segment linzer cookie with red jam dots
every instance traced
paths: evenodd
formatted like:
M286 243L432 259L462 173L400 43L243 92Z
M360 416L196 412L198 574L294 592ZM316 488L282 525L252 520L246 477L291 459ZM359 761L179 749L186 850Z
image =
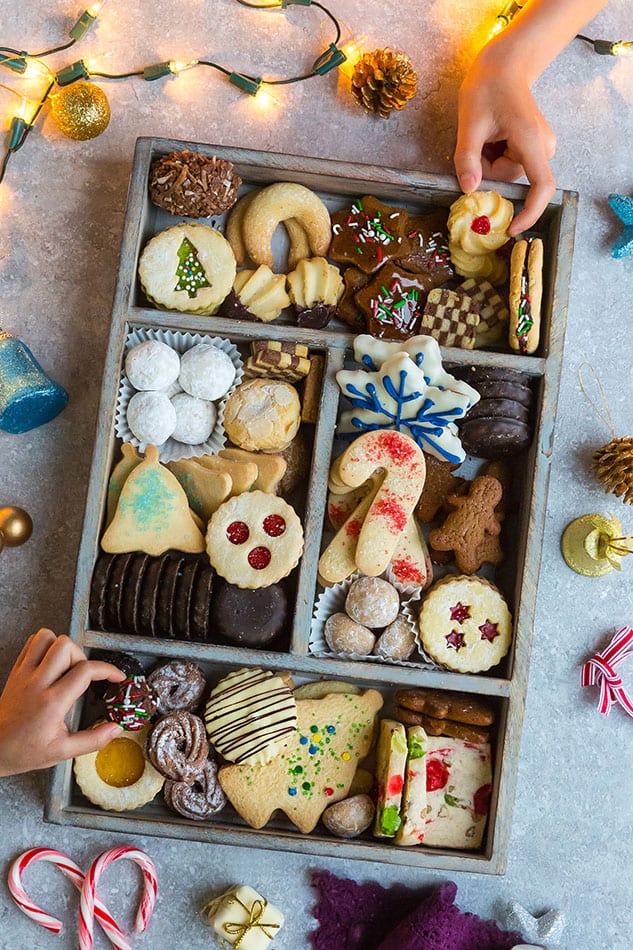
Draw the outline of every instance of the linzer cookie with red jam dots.
M332 215L332 242L327 256L338 262L349 264L368 274L374 273L388 261L399 256L410 249L410 243L407 237L408 215L405 210L385 205L372 196L366 196L355 201L351 208L340 211Z
M480 304L466 294L444 289L434 289L428 295L419 327L421 333L428 333L442 346L458 347L466 349L473 349L477 330L480 320Z
M448 246L447 216L445 211L437 211L427 215L409 217L407 237L410 243L409 251L396 259L399 265L409 271L422 275L426 278L428 288L440 286L453 278L455 273L450 257Z
M380 723L380 732L377 749L376 777L378 784L378 795L373 836L381 838L394 838L401 825L400 810L405 779L405 773L408 750L405 728L402 724L393 720L383 719Z
M262 828L279 808L304 835L313 831L326 807L347 797L358 765L369 752L374 734L376 715L384 701L378 691L370 689L359 694L345 693L330 693L321 699L297 701L297 723L286 747L267 764L237 764L221 768L219 775L221 785L231 804L247 823L255 828Z
M426 761L427 787L427 815L423 842L425 846L441 848L477 849L481 846L486 825L492 788L491 753L488 743L477 744L443 737L428 737Z
M457 672L483 672L498 664L508 651L511 642L513 626L510 611L502 595L494 585L479 576L450 575L437 582L427 593L422 603L418 621L422 648L437 663Z
M486 562L498 565L503 559L503 552L499 539L502 517L496 509L503 496L503 486L494 476L484 475L476 478L469 485L466 494L447 496L447 502L451 509L443 525L430 531L429 541L433 548L440 551L453 551L458 571L465 574L473 574Z
M280 677L262 669L242 669L225 676L213 689L206 707L205 718L207 730L211 743L226 760L242 765L265 765L281 753L294 736L297 723L297 704L289 687Z
M510 280L510 292L509 297L511 314L509 332L509 342L512 349L523 354L533 354L539 346L541 313L543 256L543 244L541 239L530 237L524 240L517 241L512 250Z
M230 583L243 588L261 588L277 582L288 575L297 565L303 550L303 527L294 509L280 497L260 491L245 492L228 500L212 516L207 529L207 550L210 562L218 574Z
M371 335L380 339L405 339L419 333L429 284L426 279L418 275L409 273L394 264L389 264L381 270L367 286L356 293L355 300L366 318L367 330Z

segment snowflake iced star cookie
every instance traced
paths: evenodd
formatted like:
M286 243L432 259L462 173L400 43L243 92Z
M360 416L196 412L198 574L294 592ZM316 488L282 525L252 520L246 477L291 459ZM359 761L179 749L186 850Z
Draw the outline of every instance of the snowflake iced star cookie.
M508 651L511 642L513 626L511 614L503 597L495 586L478 576L451 575L437 582L430 590L424 600L419 614L419 630L423 649L434 661L456 672L483 672L498 664Z

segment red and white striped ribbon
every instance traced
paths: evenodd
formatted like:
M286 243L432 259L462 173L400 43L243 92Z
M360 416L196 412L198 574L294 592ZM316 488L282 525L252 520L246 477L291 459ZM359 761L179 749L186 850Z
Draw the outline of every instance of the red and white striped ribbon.
M598 709L601 714L608 715L612 707L617 703L621 705L627 714L633 717L633 704L623 686L621 678L615 670L616 665L633 653L633 630L629 627L624 627L616 632L607 649L600 653L596 653L583 665L581 673L581 686L600 685L600 695Z
M153 912L157 893L157 876L155 866L143 851L130 847L124 846L112 849L100 855L93 863L85 877L81 893L79 921L79 950L93 950L93 941L94 921L96 914L96 889L99 878L108 865L123 858L133 861L142 869L144 881L144 891L135 922L135 929L138 933L145 931Z
M13 899L19 908L31 919L46 929L56 934L60 933L63 925L60 920L40 909L28 896L23 886L22 875L29 866L38 861L45 861L53 864L61 870L81 892L84 881L84 875L80 868L69 858L57 850L46 848L35 848L26 852L14 861L9 870L8 887ZM123 933L99 897L95 893L95 917L116 950L132 950Z

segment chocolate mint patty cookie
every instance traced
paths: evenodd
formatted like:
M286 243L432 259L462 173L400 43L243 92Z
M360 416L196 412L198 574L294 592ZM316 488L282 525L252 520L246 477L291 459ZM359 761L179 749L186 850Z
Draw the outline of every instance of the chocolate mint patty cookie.
M278 584L256 589L239 588L223 581L215 592L211 607L211 628L213 633L241 646L262 647L282 634L286 627L288 619L288 601L284 589Z

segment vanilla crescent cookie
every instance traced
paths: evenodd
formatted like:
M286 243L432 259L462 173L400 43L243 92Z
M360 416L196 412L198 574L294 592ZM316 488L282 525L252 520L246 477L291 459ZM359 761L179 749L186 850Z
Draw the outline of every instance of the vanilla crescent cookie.
M274 267L274 259L271 245L274 232L279 224L290 219L296 220L306 232L311 251L314 256L325 256L328 250L331 236L330 219L329 213L324 203L314 192L302 185L294 183L280 182L269 186L258 192L246 209L242 222L242 236L247 253L255 263Z
M513 217L514 212L513 203L495 191L486 192L476 191L463 195L452 204L449 211L448 224L450 243L468 254L486 254L503 246L508 240L507 229Z
M258 589L276 583L290 573L297 564L303 550L303 528L300 520L292 507L280 497L260 491L251 491L236 496L223 503L211 517L207 532L207 550L210 562L218 574L230 583L242 588Z

